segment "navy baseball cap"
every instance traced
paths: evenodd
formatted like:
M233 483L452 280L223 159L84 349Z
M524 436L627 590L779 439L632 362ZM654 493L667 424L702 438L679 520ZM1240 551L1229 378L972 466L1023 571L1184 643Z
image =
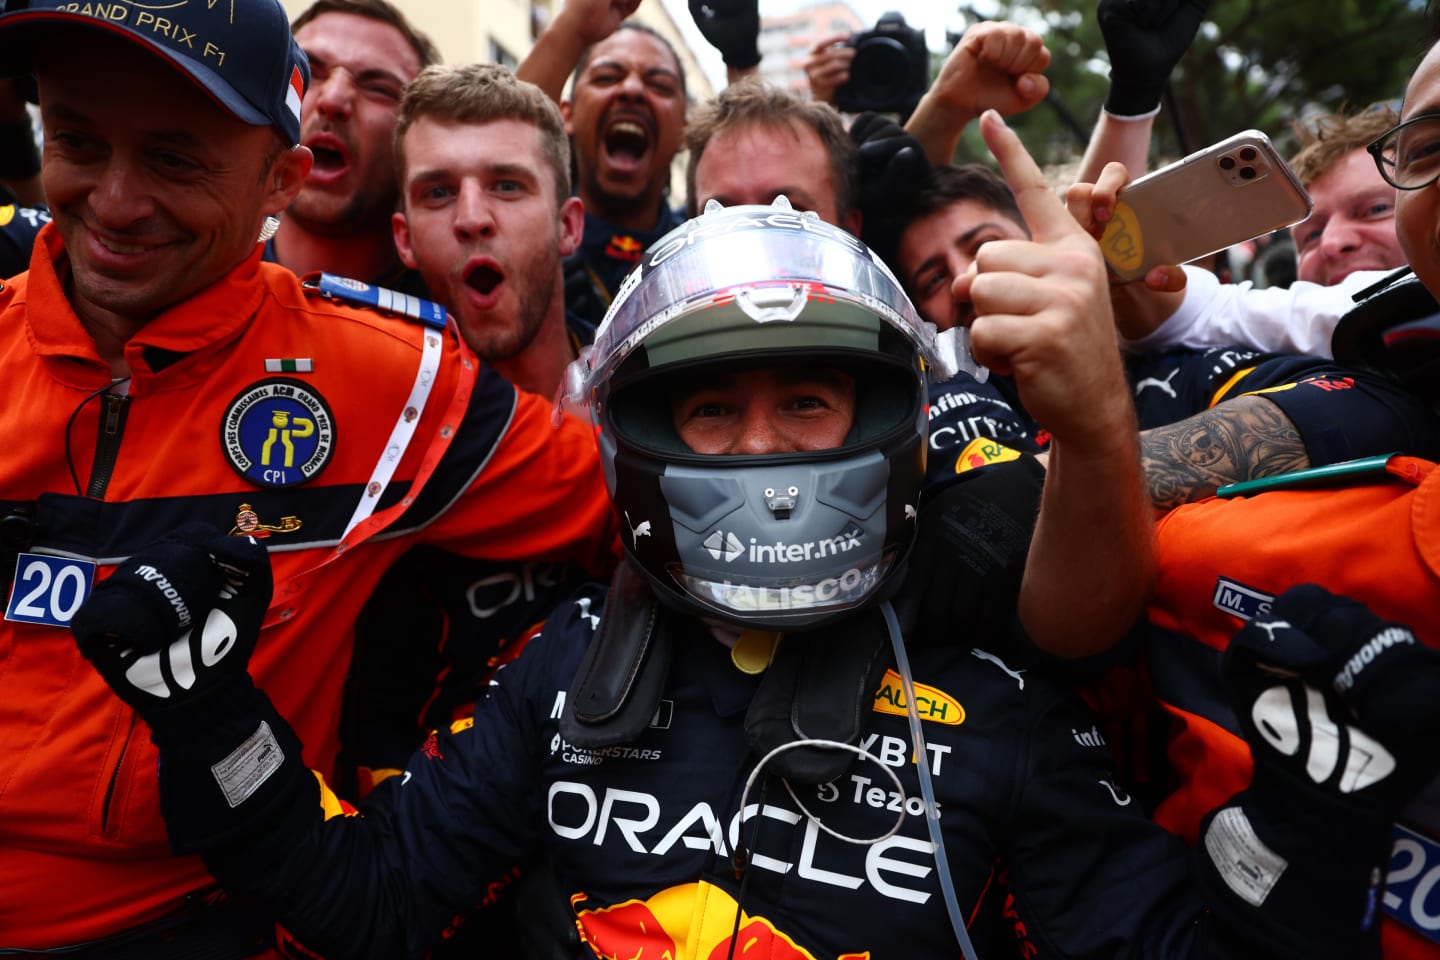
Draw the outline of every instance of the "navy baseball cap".
M292 36L287 15L278 0L172 0L163 5L112 0L4 0L0 5L0 59L28 61L27 46L31 25L78 26L103 29L137 43L168 61L235 117L248 124L275 126L290 144L299 144L301 103L310 75L307 59Z

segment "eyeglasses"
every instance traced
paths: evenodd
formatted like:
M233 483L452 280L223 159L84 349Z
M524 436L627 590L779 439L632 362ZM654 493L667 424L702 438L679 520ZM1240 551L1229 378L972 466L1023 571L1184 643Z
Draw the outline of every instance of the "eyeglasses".
M1424 188L1440 180L1440 114L1425 114L1402 122L1367 145L1366 149L1372 156L1380 174L1386 182L1400 190L1414 190Z

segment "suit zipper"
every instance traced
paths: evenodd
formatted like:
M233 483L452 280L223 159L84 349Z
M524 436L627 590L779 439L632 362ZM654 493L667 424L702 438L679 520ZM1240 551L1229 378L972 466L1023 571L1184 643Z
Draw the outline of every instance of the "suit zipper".
M121 771L136 724L136 715L133 710L129 711L129 722L123 738L117 760L112 769L106 789L102 811L101 832L103 836L109 836L112 807L115 801L115 795Z
M91 476L87 491L89 497L103 499L117 459L129 400L128 396L107 393L102 395L103 406Z
M117 460L129 401L128 396L106 392L102 397L102 408L91 475L87 490L89 497L103 500ZM123 766L134 731L136 719L133 711L129 711L129 722L107 783L102 811L101 834L109 837L112 817L112 809Z

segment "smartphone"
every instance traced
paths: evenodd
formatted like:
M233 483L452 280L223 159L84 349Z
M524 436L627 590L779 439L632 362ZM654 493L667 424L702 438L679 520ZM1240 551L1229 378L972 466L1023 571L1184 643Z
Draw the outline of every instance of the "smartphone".
M1125 281L1138 280L1156 265L1186 263L1301 221L1311 213L1312 200L1264 133L1249 129L1133 181L1118 193L1116 210L1100 238L1101 249L1112 272Z

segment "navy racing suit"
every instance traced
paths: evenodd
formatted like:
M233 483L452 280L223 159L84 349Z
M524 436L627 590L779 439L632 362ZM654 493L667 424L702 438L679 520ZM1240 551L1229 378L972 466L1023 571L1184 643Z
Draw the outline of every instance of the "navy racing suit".
M176 846L209 845L205 861L231 892L263 903L300 942L330 958L417 956L512 865L543 855L555 868L584 940L599 957L723 957L727 956L893 958L958 955L926 829L899 677L888 669L865 708L860 745L870 754L827 783L792 786L762 774L742 803L743 785L759 759L745 736L745 716L762 680L735 669L729 649L699 619L674 613L675 653L648 726L628 740L587 748L569 743L558 726L573 679L604 611L605 591L592 585L559 609L517 659L499 672L473 716L436 735L353 814L340 814L295 757L267 788L278 792L257 815L202 838L171 834ZM1089 714L1070 691L982 649L956 644L912 651L916 696L950 869L969 933L982 957L1248 957L1260 954L1233 939L1260 922L1282 931L1303 918L1277 917L1235 901L1203 907L1183 842L1147 820L1110 773L1108 751ZM208 765L165 757L161 789L174 799L216 785ZM825 643L828 628L784 637L780 643ZM1341 919L1306 916L1308 932ZM824 827L866 842L843 842ZM899 832L885 836L904 811Z

